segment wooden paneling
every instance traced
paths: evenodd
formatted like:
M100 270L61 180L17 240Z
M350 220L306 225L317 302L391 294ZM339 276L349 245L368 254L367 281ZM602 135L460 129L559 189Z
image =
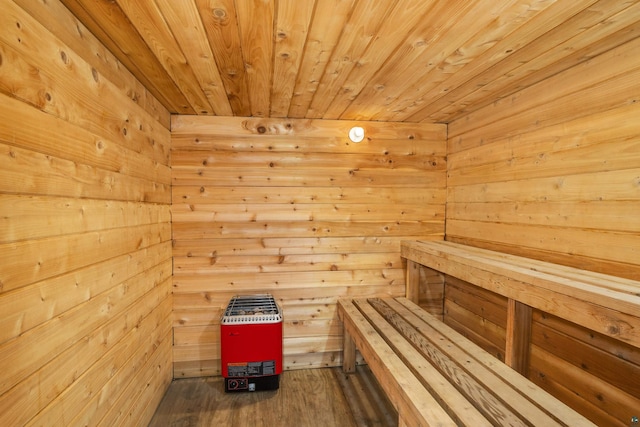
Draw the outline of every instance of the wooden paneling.
M620 39L618 44L596 54L587 61L452 122L448 128L448 186L446 236L449 240L637 280L640 276L640 232L637 214L640 210L640 109L637 102L640 96L640 70L636 53L640 47L640 39ZM627 425L631 416L637 416L638 400L635 379L639 374L636 351L608 343L596 334L556 321L545 321L546 315L538 313L532 330L533 342L529 377L601 425ZM464 315L467 330L474 332L484 323L470 315ZM616 20L627 19L618 14Z
M303 2L291 0L187 0L178 8L171 0L138 3L128 1L62 0L172 113L235 116L448 123L593 58L636 37L640 24L640 4L636 1L590 0L502 0L450 0L445 2L432 0L307 0Z
M0 191L0 347L0 425L147 425L171 378L171 348L172 274L170 213L171 194L169 114L75 17L58 2L2 2L0 25Z
M174 250L174 356L176 377L219 374L219 322L221 310L235 293L271 292L284 309L284 348L286 369L340 365L341 331L334 304L340 296L404 295L404 272L399 253L400 240L417 236L435 239L443 239L445 185L444 126L365 123L367 138L360 144L351 143L346 135L354 123L321 120L225 119L176 116L172 124L173 228Z
M640 370L640 349L634 347L549 315L535 311L532 332L532 353L530 379L538 384L563 398L568 405L583 411L585 407L591 408L588 412L598 425L627 426L632 416L637 416L640 399L640 387L636 379Z
M506 251L602 272L636 279L640 277L639 229L634 213L640 211L640 187L638 183L640 156L638 135L640 131L638 98L640 94L640 68L633 58L640 47L640 38L618 47L573 70L559 74L543 84L524 90L514 97L502 100L449 126L447 238L483 246L499 247Z
M504 361L505 353L506 327L506 315L507 301L504 297L482 289L455 278L446 276L445 280L444 303L444 322L468 338L500 360Z

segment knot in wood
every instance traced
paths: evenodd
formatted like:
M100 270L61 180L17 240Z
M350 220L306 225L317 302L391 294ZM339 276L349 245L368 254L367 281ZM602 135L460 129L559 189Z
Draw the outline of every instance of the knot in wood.
M226 11L224 9L220 8L214 8L213 10L213 14L216 18L220 19L224 19L227 15Z

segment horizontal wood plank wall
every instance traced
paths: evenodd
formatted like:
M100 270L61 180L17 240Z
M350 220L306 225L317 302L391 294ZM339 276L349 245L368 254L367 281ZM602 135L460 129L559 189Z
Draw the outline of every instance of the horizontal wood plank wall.
M444 228L445 173L445 126L390 123L360 123L366 130L366 139L358 144L351 143L346 135L355 122L312 120L257 119L174 116L172 123L172 207L174 250L174 352L175 378L220 374L219 321L222 310L234 294L268 292L274 295L284 309L284 363L286 369L340 365L342 332L336 314L336 299L344 296L403 295L405 278L400 253L400 240L413 238L442 239Z
M632 417L638 417L640 412L640 384L638 380L640 372L640 352L637 348L534 309L533 316L531 346L530 379L560 398L571 406L588 413L595 423L602 426L630 426Z
M501 361L505 361L507 311L507 299L502 296L449 276L445 276L444 322L468 338Z
M496 249L577 267L640 280L640 222L637 217L640 207L640 101L640 63L636 60L640 42L638 38L566 71L473 113L449 125L447 239Z
M171 284L172 278L170 212L170 115L58 1L37 2L29 1L3 1L0 22L0 250L0 426L35 425L147 425L172 378Z
M448 144L448 182L446 240L483 247L633 279L640 280L640 136L640 64L637 59L640 39L636 38L544 81L515 93L450 124ZM640 415L637 382L640 372L637 363L638 352L610 343L600 348L590 339L583 340L566 322L540 322L540 314L534 321L534 336L530 372L532 378L601 425L628 425L631 417ZM612 385L607 384L609 377L594 365L620 358L631 374L617 378ZM577 347L582 358L577 362Z

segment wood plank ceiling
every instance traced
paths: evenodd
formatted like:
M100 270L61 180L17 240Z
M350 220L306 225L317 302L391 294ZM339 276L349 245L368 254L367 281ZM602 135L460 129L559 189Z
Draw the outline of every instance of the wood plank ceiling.
M61 0L172 113L208 115L421 122L448 122L595 56L639 35L640 9L637 1L601 0L176 0Z

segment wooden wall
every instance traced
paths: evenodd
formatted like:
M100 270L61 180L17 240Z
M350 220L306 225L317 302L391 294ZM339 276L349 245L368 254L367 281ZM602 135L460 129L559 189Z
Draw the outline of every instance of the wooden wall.
M640 39L636 38L529 88L517 92L450 124L448 130L448 186L445 239L640 280L640 138L640 64L637 53L640 49ZM534 322L530 378L591 417L600 425L629 425L631 415L638 416L640 367L638 350L615 343L562 321L537 313ZM471 333L490 321L485 317L464 314L455 287L447 288L446 317L450 321L471 323L460 328Z
M172 122L172 143L174 270L174 354L175 378L219 374L219 321L222 310L234 294L268 292L275 296L284 310L284 336L285 369L332 366L341 363L341 328L335 312L335 300L341 296L400 295L404 293L405 278L400 256L400 240L420 237L442 239L444 228L445 174L445 126L390 123L363 123L367 133L365 141L353 145L346 136L353 122L318 120L250 119L174 116Z
M640 39L635 39L538 84L514 94L449 125L448 166L447 239L501 250L634 279L640 280L640 223L637 216L640 206L640 64L637 57Z
M444 320L447 324L460 332L479 346L500 360L505 362L507 311L507 298L452 277L445 276Z
M0 274L0 425L147 425L171 378L171 310L170 149L169 114L58 1L2 1L0 18Z

